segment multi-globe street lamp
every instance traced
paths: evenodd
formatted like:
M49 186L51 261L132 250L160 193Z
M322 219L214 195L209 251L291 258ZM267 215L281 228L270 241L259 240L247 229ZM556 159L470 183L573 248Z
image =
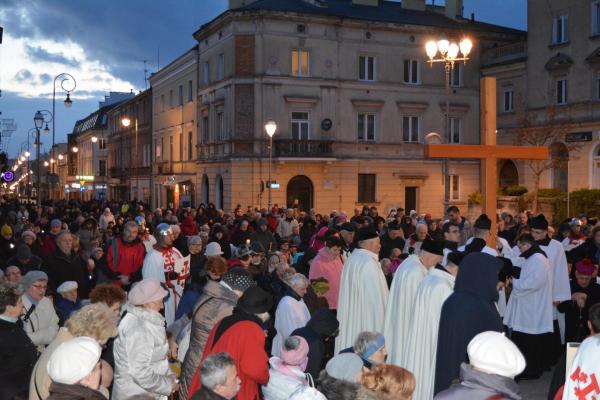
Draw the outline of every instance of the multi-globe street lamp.
M35 140L36 149L37 179L36 184L36 203L38 206L41 205L41 173L40 150L40 131L46 122L46 126L43 130L45 134L49 134L48 123L54 120L53 115L50 111L46 110L38 110L33 118L36 131L36 142Z
M458 44L443 38L437 41L428 41L425 45L425 49L429 60L427 61L432 68L434 63L443 63L445 72L445 109L444 132L443 138L446 143L452 143L449 120L450 77L456 62L464 62L468 61L472 46L471 40L467 38L463 38ZM444 214L446 218L449 205L450 195L450 176L449 172L448 159L444 157L443 162L444 188Z
M272 155L272 151L273 137L277 129L277 125L275 121L269 120L265 125L265 130L269 138L269 147L268 145L269 152L268 175L268 179L267 183L268 189L268 209L270 210L272 206L272 191L271 193L272 188L271 173Z

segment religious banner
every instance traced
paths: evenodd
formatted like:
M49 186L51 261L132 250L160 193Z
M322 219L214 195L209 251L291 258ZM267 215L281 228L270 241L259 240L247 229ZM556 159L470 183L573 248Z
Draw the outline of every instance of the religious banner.
M190 275L190 255L183 258L174 260L174 270L179 276L177 279L177 283L182 286Z

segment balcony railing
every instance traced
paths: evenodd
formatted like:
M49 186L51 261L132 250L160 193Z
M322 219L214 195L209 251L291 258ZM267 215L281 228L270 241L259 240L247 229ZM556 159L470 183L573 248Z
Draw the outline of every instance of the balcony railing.
M273 144L274 149L273 153L274 157L331 157L333 154L333 141L315 140L289 140L283 139L281 140L275 140Z

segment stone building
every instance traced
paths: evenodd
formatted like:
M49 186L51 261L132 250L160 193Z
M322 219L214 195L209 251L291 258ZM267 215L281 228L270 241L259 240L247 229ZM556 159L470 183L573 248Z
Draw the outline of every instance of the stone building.
M540 187L571 191L583 188L600 188L600 0L528 0L528 32L526 40L490 49L484 53L482 74L497 76L498 104L498 142L513 142L524 123L544 131L556 130L561 133L561 140L547 144L555 163L541 175ZM521 184L531 188L535 177L525 162L506 160L499 167L500 185Z
M195 204L197 187L196 182L197 106L198 60L198 47L197 45L166 66L150 76L149 80L152 86L152 140L154 152L152 156L153 196L153 206L169 207Z
M107 114L108 122L108 177L109 199L120 201L137 199L150 204L152 172L152 89L147 89L134 97L121 103L109 110Z
M523 40L525 32L479 22L462 16L462 0L446 0L446 7L426 5L424 0L406 0L402 3L372 0L231 0L228 10L200 28L194 35L198 43L198 71L197 116L198 140L196 204L212 202L219 208L232 209L238 204L266 207L269 151L264 125L269 119L278 123L273 142L272 180L281 186L272 189L272 203L282 206L297 200L306 209L314 207L321 212L352 209L365 204L380 206L382 214L392 207L403 207L442 216L444 191L441 160L424 160L423 145L427 134L444 132L445 82L443 66L426 64L425 42L443 35L458 41L466 34L474 43L470 62L456 66L451 76L450 129L455 143L474 144L479 143L479 82L482 53L485 49ZM479 161L450 161L451 203L466 206L470 193L479 190ZM178 148L176 123L186 123L182 106L174 110L182 117L172 124L171 151ZM155 125L157 120L158 77L169 74L164 70L153 76ZM166 153L166 140L158 139L156 125L154 129L156 155ZM178 159L175 151L175 159L164 157L163 168L173 168ZM177 95L176 86L169 90Z

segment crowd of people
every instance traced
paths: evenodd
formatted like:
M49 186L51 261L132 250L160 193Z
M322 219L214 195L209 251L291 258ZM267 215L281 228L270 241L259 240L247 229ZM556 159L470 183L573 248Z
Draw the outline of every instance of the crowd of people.
M37 206L0 198L0 399L66 400L83 399L137 399L340 400L521 399L518 381L540 378L544 371L554 370L548 399L587 399L600 394L600 287L597 275L600 262L600 223L581 214L553 228L543 215L501 213L496 217L498 232L492 232L492 220L484 213L471 222L454 205L446 210L447 219L434 221L430 215L395 208L381 216L375 206L323 215L297 207L262 209L236 207L230 214L211 205L152 210L141 202L56 202ZM570 343L581 343L575 357L566 357L566 349Z

